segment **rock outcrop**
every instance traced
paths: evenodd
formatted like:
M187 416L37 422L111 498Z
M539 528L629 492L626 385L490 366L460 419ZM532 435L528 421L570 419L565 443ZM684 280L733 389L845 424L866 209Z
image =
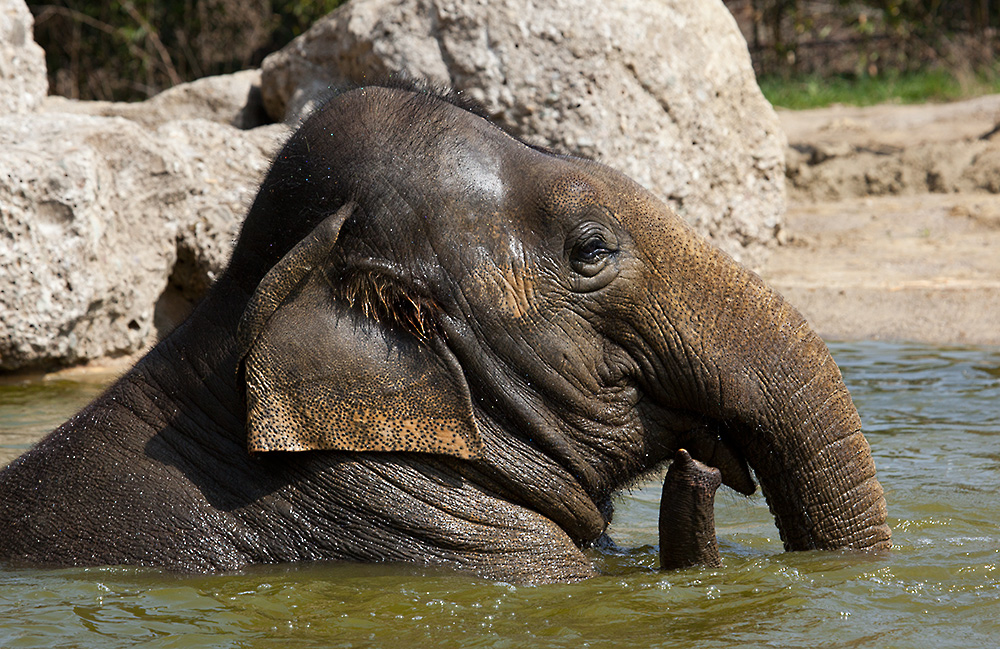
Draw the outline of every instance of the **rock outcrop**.
M265 108L273 118L295 122L332 88L400 75L458 89L484 105L490 116L511 132L532 143L596 159L620 170L672 204L682 216L733 256L751 266L759 266L773 242L784 211L784 140L776 115L758 89L744 39L722 2L675 0L614 0L600 4L584 0L354 0L338 9L279 52L264 60L262 89Z
M0 368L5 369L56 362L71 363L137 351L170 322L154 323L154 309L168 287L189 301L200 297L226 262L240 222L284 130L272 128L248 133L202 120L171 121L153 131L124 118L72 114L42 113L0 120L0 205L4 238L0 246L0 319L4 320L0 342Z

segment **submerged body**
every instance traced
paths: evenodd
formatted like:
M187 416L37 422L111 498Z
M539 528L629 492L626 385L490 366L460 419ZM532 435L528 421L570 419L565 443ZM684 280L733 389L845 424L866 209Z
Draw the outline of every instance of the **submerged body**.
M754 490L750 467L760 479L787 549L886 548L885 502L856 411L827 348L796 312L757 278L701 239L661 202L626 177L596 163L530 148L462 107L416 91L371 87L341 94L307 120L278 155L247 216L229 267L190 318L96 400L0 473L0 561L37 565L140 564L191 570L231 569L254 563L326 559L421 562L514 581L572 580L594 574L582 548L605 532L614 492L672 457L679 447L721 471L722 482L746 494Z

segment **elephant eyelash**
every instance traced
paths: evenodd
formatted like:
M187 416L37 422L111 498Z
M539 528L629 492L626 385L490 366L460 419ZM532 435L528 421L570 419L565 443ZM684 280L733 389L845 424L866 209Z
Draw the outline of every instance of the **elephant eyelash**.
M402 329L422 341L427 341L438 332L436 317L438 309L431 303L408 292L394 279L378 273L353 273L343 279L338 292L351 308L359 311L367 318L388 326Z

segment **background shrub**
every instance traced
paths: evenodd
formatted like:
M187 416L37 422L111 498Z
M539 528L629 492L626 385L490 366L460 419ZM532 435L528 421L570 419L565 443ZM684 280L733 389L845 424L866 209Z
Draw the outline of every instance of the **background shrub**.
M343 0L60 0L44 2L28 1L35 18L35 39L46 51L51 93L79 99L126 101L145 99L173 85L205 76L227 73L258 66L263 58L301 33L319 18L336 8Z

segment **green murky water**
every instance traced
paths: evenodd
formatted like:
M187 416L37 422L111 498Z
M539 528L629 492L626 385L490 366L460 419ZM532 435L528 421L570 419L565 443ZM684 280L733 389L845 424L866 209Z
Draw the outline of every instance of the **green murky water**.
M595 555L606 575L579 584L524 587L402 567L323 565L260 568L233 575L180 576L135 569L0 570L0 647L351 647L734 647L997 647L1000 640L1000 349L950 348L868 343L832 345L862 415L888 499L896 549L887 557L875 559L839 553L783 553L764 501L720 492L717 519L725 568L660 574L654 570L659 484L650 484L622 497L612 535L625 550L619 555ZM12 456L95 394L96 385L57 384L0 386L0 451Z

